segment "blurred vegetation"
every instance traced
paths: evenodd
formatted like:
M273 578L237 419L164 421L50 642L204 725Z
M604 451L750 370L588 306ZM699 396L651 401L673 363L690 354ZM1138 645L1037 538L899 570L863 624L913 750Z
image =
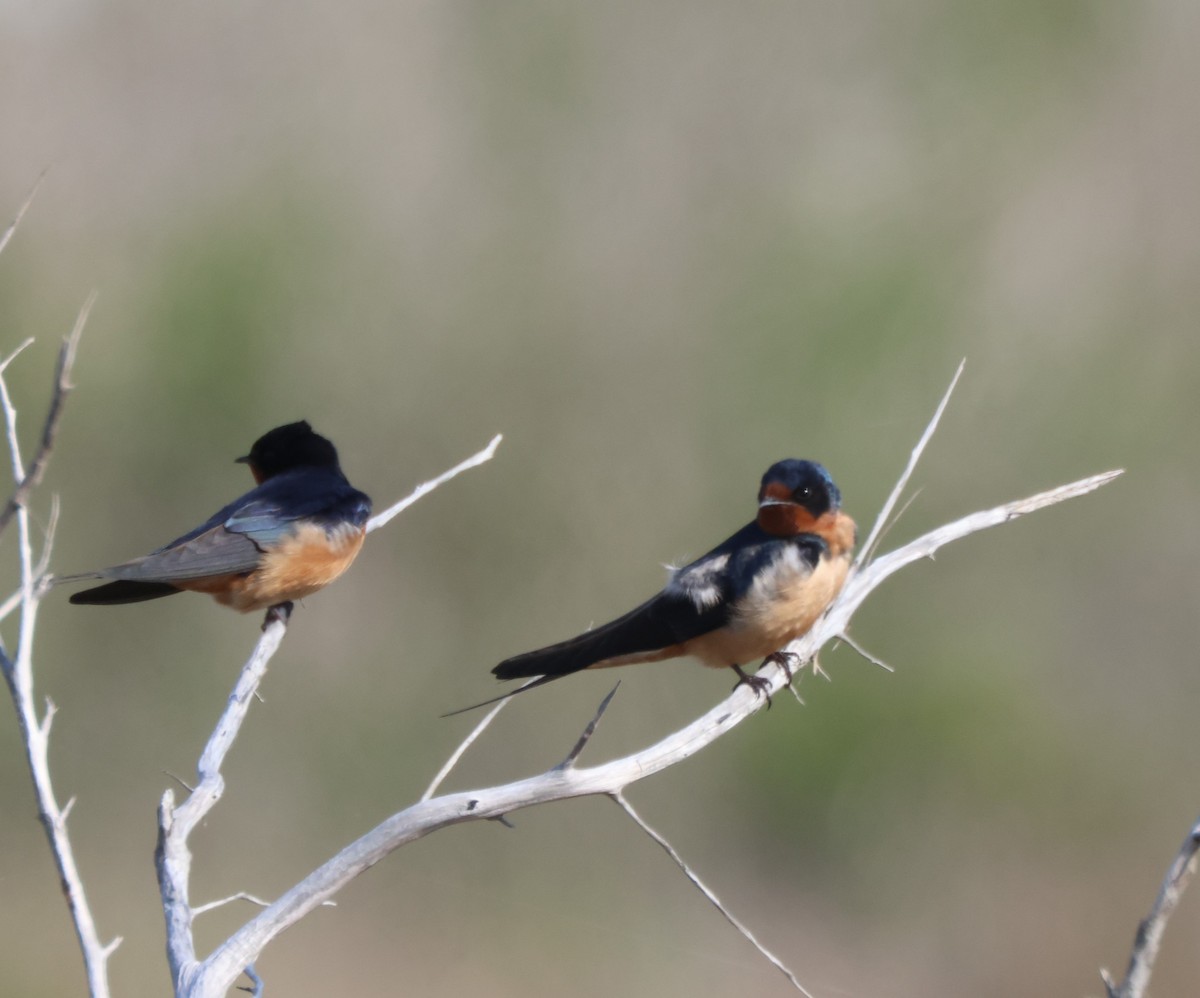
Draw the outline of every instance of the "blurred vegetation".
M918 4L503 4L173 7L75 2L0 6L0 217L10 217L44 167L49 176L0 265L0 348L38 337L10 373L29 446L43 411L57 342L91 288L99 289L59 447L35 513L44 522L50 490L63 499L55 571L76 571L136 555L174 536L249 485L235 458L267 427L303 416L338 443L348 475L382 506L504 432L499 457L418 504L373 539L349 576L304 604L230 761L227 796L196 840L195 900L246 890L270 896L420 791L473 721L436 715L492 693L492 663L620 612L661 584L661 564L700 554L749 518L760 472L783 455L825 461L865 530L962 356L968 372L917 477L920 494L888 539L896 542L958 515L1113 466L1130 472L1105 491L958 544L886 585L860 613L854 635L898 670L890 676L841 647L822 656L833 682L813 681L695 759L634 789L633 801L817 995L1098 994L1098 966L1123 967L1134 930L1195 810L1196 554L1200 283L1197 8L1191 3ZM783 979L758 959L615 807L589 800L516 816L516 828L455 828L401 851L269 949L258 970L284 994L432 995L785 994ZM38 647L38 689L59 703L53 760L101 932L127 938L112 964L116 994L162 995L166 974L152 860L155 803L174 773L185 780L258 626L193 597L107 611L71 607L56 595L44 608ZM1 993L80 994L73 939L36 821L12 718L0 710ZM559 760L615 677L605 673L558 684L514 703L452 781L459 788L521 777ZM637 748L684 723L728 691L728 678L676 663L631 670L589 753L598 759ZM1200 960L1183 944L1199 918L1187 900L1168 938L1157 991L1192 993ZM201 944L212 945L250 913L229 907L200 921Z

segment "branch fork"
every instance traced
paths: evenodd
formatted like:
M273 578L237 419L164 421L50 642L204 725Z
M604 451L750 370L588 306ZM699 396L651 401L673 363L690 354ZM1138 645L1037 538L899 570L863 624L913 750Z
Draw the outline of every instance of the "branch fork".
M190 834L220 800L225 786L221 769L286 631L286 615L269 618L198 761L198 783L179 804L172 788L161 796L156 864L166 925L168 961L176 995L200 998L224 995L242 973L250 977L256 995L264 988L253 964L272 939L395 849L449 825L478 820L505 821L511 812L551 801L591 795L607 796L661 848L716 908L801 994L810 995L793 973L735 918L665 839L645 822L626 799L627 787L698 752L763 707L763 698L740 688L687 726L632 754L586 768L578 763L617 691L610 691L563 760L543 773L501 786L437 795L448 775L509 701L500 701L473 729L438 772L421 798L351 843L272 903L243 892L196 907L189 902ZM31 646L57 509L53 505L43 551L35 562L26 502L42 477L55 440L80 335L95 296L88 298L58 357L51 403L33 460L27 465L21 460L15 413L3 374L27 343L0 362L0 398L12 461L14 492L0 511L0 531L17 522L21 587L0 604L0 620L19 610L19 635L15 655L0 643L0 665L17 709L39 809L76 929L93 998L108 998L107 962L122 940L99 940L66 832L75 797L58 806L50 780L47 745L57 707L47 698L41 718L34 707ZM950 541L1102 487L1122 472L1104 473L959 519L880 557L874 553L962 372L961 365L856 558L841 594L810 632L781 651L822 674L815 653L830 640L841 640L872 664L892 670L849 637L849 623L856 610L880 583L910 563L929 557ZM1163 885L1153 911L1141 926L1127 981L1118 987L1105 975L1109 998L1142 996L1165 923L1194 870L1200 843L1200 822L1189 835ZM263 908L204 959L197 959L192 930L194 917L238 899ZM368 521L367 532L377 530L422 496L459 473L490 460L501 439L497 435L486 448ZM768 694L793 686L793 677L777 657L778 667L759 672ZM29 204L27 199L13 224L0 237L2 250Z

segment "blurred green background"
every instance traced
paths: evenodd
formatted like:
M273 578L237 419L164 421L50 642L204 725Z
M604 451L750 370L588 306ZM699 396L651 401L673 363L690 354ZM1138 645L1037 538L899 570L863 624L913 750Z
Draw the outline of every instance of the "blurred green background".
M1193 0L1033 3L463 3L217 4L6 0L0 4L0 217L11 217L43 168L47 179L0 265L0 350L38 337L10 372L28 448L43 414L56 346L90 289L99 290L56 455L34 513L44 523L51 490L63 501L54 570L74 572L138 555L178 534L250 484L233 459L267 428L303 416L338 443L349 478L383 506L505 432L497 459L447 486L374 535L349 576L303 605L226 767L228 795L193 837L197 902L245 890L272 897L355 836L413 800L475 721L438 714L495 693L491 664L619 613L660 585L662 563L700 554L750 518L759 474L780 456L810 456L830 466L852 515L869 525L961 357L969 366L889 545L962 514L1118 465L1129 473L1104 491L957 544L885 585L858 614L855 636L898 670L891 676L840 648L822 656L833 683L804 681L805 708L786 698L693 759L632 789L630 798L817 996L1099 995L1098 967L1122 971L1137 922L1199 807L1197 550L1200 312L1200 8ZM445 831L395 854L267 949L258 967L275 995L788 995L789 989L613 805L592 799ZM174 773L185 781L259 626L194 596L112 610L72 607L56 592L42 611L37 686L60 705L51 754L101 933L126 937L111 966L116 994L158 996L168 989L152 860L155 805ZM80 962L34 810L11 710L0 714L0 993L33 997L82 994ZM615 677L607 672L557 684L512 704L450 782L460 789L524 777L559 761ZM656 741L727 694L730 679L682 662L631 669L587 757L596 762ZM1196 993L1200 904L1188 897L1168 934L1155 992ZM234 906L200 918L199 945L209 948L253 911Z

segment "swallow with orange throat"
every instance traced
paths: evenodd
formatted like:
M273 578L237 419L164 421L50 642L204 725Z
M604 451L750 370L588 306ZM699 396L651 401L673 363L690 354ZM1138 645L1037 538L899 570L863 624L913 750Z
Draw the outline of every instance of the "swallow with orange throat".
M743 671L743 665L760 658L780 663L790 679L794 656L783 655L779 650L808 631L837 595L846 579L856 538L856 523L841 508L841 494L825 467L814 461L790 459L773 464L761 478L757 518L701 558L673 571L662 591L621 617L567 640L504 660L491 671L501 680L535 677L515 694L578 671L690 656L711 667L733 669L739 682L766 696L770 681Z
M302 421L275 428L256 440L248 454L235 460L248 465L258 486L224 507L202 524L146 556L93 572L56 578L54 583L96 579L112 580L70 596L72 604L112 605L138 602L190 591L211 595L219 603L244 613L264 609L286 620L294 601L316 592L344 573L361 549L371 509L370 498L351 486L342 471L334 445Z

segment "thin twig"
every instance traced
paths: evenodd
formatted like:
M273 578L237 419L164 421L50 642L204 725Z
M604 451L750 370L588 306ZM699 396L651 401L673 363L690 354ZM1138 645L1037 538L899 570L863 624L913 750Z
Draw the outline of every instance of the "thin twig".
M1154 903L1147 917L1139 924L1125 978L1119 985L1114 983L1107 971L1101 971L1101 977L1106 987L1108 998L1142 998L1147 994L1152 972L1168 922L1196 871L1197 856L1200 851L1200 819L1191 828L1166 874Z
M499 702L487 713L450 756L438 772L420 799L422 801L430 800L468 749L486 729L497 715L511 701L504 699Z
M44 579L48 571L53 545L61 510L61 505L57 495L51 495L50 509L46 524L43 531L43 545L42 552L34 569L36 579Z
M579 738L566 757L557 768L564 769L573 767L586 746L595 732L600 721L614 697L620 685L619 680L601 702L594 716L588 723Z
M254 987L250 988L243 987L238 990L248 991L255 998L260 998L264 993L264 980L257 974L254 964L249 964L243 971L251 981Z
M883 661L866 650L860 645L847 633L843 633L837 636L861 657L865 660L881 668L890 673L894 673L895 669Z
M17 357L36 341L33 337L27 337L9 354L0 361L0 374L6 372L8 367L17 359Z
M12 362L34 341L31 337L23 342L0 363L0 406L3 410L6 434L14 483L19 484L26 476L16 427L17 423L17 412L9 394L5 373Z
M244 901L260 907L266 907L271 903L247 892L239 892L234 895L193 907L193 916L198 916L209 911L222 907L237 901Z
M926 446L933 435L945 410L965 367L965 358L959 365L931 420L910 455L909 461L877 517L870 533L861 548L851 569L852 573L860 568L873 556L875 546L888 523L893 510L908 482Z
M29 494L41 481L51 452L53 448L66 399L73 387L70 377L79 341L96 298L96 293L92 292L86 300L78 315L72 331L64 340L57 359L55 382L48 413L44 422L40 444L26 473L18 477L16 489L0 514L0 532L2 532L18 508L24 506Z
M43 170L19 208L14 218L0 237L0 253L4 250L14 234L32 202L47 172Z
M371 532L383 526L402 511L406 509L431 491L465 471L483 464L491 459L503 438L501 434L497 434L484 449L445 472L434 479L417 486L410 495L370 519L366 527L366 532Z
M918 487L909 495L905 499L903 503L891 516L889 521L884 525L875 541L875 547L880 546L890 533L897 525L922 492L922 488Z
M17 608L21 605L23 594L22 590L19 589L15 591L0 604L0 623L6 618Z
M642 830L666 852L687 878L740 934L748 941L777 969L786 976L795 989L808 998L814 998L800 982L793 972L777 957L762 945L748 928L728 910L716 895L688 865L670 843L644 820L634 809L620 791L609 795Z

